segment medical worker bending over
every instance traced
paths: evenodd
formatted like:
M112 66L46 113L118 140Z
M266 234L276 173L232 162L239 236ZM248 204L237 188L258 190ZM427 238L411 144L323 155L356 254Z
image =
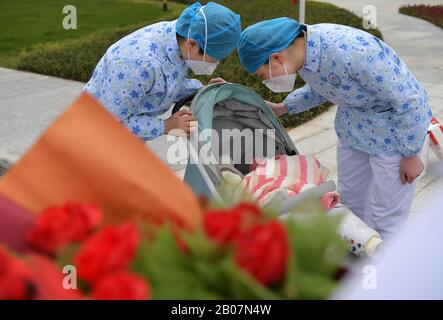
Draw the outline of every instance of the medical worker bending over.
M423 164L418 156L422 148L432 113L429 104L427 93L394 50L378 38L358 29L334 24L300 25L297 21L287 18L280 18L254 24L243 31L238 46L238 52L241 63L246 70L262 78L265 85L274 92L291 92L282 103L268 103L278 116L288 112L296 114L329 101L338 105L335 121L335 128L338 139L337 155L338 173L338 189L343 203L370 226L380 232L383 238L388 239L397 234L406 221L415 189L415 180L423 171ZM304 87L293 91L297 72L306 83Z
M183 11L178 20L170 22L162 22L147 26L132 33L113 44L106 52L94 70L92 77L84 89L98 100L137 136L144 141L166 134L173 129L180 129L189 134L191 127L191 121L195 120L190 111L181 111L164 120L157 117L169 109L174 102L195 92L203 86L200 81L187 78L188 67L197 75L211 75L219 62L234 50L240 37L241 29L240 16L229 9L216 3L209 2L205 7L196 2Z

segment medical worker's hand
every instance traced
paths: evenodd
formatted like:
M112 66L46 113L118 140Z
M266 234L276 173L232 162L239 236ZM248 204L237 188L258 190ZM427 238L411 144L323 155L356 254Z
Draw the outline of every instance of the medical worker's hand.
M265 102L268 104L268 105L273 111L276 115L278 117L279 117L284 114L288 112L288 110L284 103L275 103L268 101Z
M415 157L408 158L404 158L400 160L400 178L403 185L407 183L411 183L421 174L424 169L424 166L419 156L415 156Z
M189 108L183 108L175 113L169 118L164 121L164 128L165 134L170 134L174 135L183 136L183 132L188 137L195 127L195 122L196 120Z
M208 84L208 85L218 83L226 83L226 82L223 78L217 77L219 78L214 78L209 81Z

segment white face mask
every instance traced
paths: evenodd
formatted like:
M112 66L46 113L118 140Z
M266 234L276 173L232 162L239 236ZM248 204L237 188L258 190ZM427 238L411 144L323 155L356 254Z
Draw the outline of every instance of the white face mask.
M219 63L220 62L210 63L205 61L191 60L190 61L189 57L187 61L186 59L186 63L191 70L192 70L195 75L212 75Z
M276 93L289 92L294 90L294 87L296 79L296 74L288 74L287 67L283 64L286 74L286 75L276 77L272 77L271 67L271 63L269 60L269 70L270 78L266 80L263 80L262 83L267 86L270 90Z
M188 59L186 60L185 61L188 66L193 72L196 75L212 75L219 63L219 62L210 63L205 61L206 55L206 50L208 38L207 25L207 20L205 15L203 11L204 6L200 8L199 12L201 12L204 18L205 24L205 43L204 50L203 61L195 60L191 60L190 57L189 48L188 51ZM188 36L187 38L189 39L191 27L188 31Z

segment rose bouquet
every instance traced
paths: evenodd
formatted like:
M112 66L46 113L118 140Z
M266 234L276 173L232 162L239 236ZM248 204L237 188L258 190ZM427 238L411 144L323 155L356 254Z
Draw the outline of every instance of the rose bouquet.
M151 152L90 96L84 94L53 123L30 150L0 179L0 299L299 299L327 297L336 285L347 246L336 233L340 218L322 213L317 199L297 207L286 220L280 220L274 207L260 208L246 196L240 198L228 182L220 191L221 201L204 204Z
M346 247L336 234L339 219L322 214L296 214L284 221L278 219L272 209L263 210L253 203L244 201L227 208L219 204L206 207L200 227L191 231L173 221L156 224L133 220L119 224L103 225L103 212L93 204L77 203L68 203L62 206L49 208L40 214L26 235L26 240L34 253L30 256L43 262L50 267L30 271L35 267L29 254L21 258L2 248L0 252L0 299L36 298L67 299L80 298L107 299L319 299L327 297L336 285ZM61 272L68 265L73 269L68 275ZM40 279L42 269L46 271L45 282ZM48 294L48 285L54 289Z

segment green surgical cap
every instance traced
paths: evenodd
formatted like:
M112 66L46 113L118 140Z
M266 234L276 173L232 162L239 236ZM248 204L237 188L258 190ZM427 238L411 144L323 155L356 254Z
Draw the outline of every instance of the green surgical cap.
M182 12L176 23L176 32L182 37L194 39L199 45L201 49L204 49L206 44L206 54L218 60L221 60L230 54L236 48L241 32L241 27L240 16L231 10L223 6L216 3L210 2L203 6L198 2L191 5ZM207 44L206 39L205 16L207 23Z
M250 26L242 32L237 46L238 56L243 67L250 73L254 73L263 65L267 62L271 54L274 53L279 52L287 48L301 32L301 26L296 20L284 17L260 22Z

